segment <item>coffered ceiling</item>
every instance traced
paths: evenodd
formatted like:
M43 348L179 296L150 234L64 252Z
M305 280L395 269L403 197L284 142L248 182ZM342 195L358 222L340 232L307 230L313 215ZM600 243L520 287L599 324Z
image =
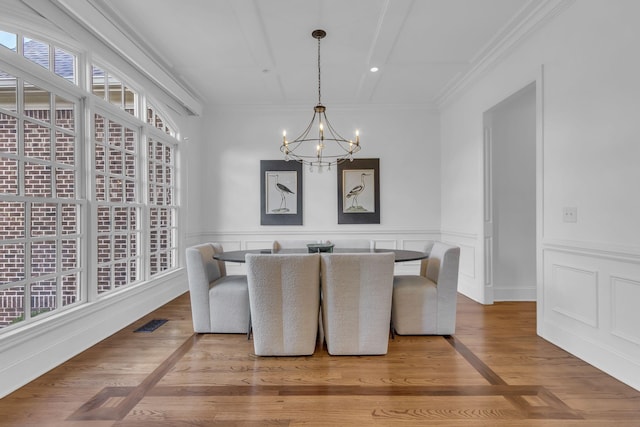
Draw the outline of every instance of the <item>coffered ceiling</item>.
M288 105L311 104L317 102L317 42L310 33L317 28L325 29L327 36L321 41L322 101L326 104L418 104L433 105L502 38L525 17L535 0L124 0L89 0L113 23L206 105ZM376 74L369 70L374 66L380 68Z

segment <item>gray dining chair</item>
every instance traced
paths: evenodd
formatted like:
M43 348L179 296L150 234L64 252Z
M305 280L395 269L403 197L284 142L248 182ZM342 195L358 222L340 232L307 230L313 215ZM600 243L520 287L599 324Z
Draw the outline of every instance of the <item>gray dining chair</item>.
M249 296L253 333L254 354L261 356L280 356L309 355L313 354L316 346L320 302L319 275L320 263L318 254L247 254L246 259Z
M421 262L421 275L399 275L394 277L392 312L392 327L398 335L449 335L455 333L458 277L460 248L436 241L430 249L429 257Z
M394 261L395 257L392 252L378 253L347 254L343 253L321 253L322 313L323 330L329 355L377 355L386 354L388 350L389 332L393 282Z
M247 333L250 321L249 316L249 298L247 280L247 275L227 275L224 262L213 259L214 254L224 251L220 243L207 243L191 247L186 249L186 263L192 313L193 326L195 333Z

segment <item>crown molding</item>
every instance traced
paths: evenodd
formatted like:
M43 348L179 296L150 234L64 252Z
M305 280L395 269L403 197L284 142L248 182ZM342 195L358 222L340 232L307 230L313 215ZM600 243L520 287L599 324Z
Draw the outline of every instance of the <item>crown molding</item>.
M506 24L497 33L478 53L471 61L471 68L467 72L457 76L447 84L435 98L435 103L440 111L449 104L500 62L504 57L515 50L520 44L534 33L543 27L555 17L570 7L576 0L531 0Z

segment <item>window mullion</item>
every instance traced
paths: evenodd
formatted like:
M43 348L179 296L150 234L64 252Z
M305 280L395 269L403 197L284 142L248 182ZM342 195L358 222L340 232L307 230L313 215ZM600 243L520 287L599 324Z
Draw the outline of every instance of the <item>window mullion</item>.
M85 225L87 237L84 241L84 253L87 254L85 267L87 281L82 285L86 292L86 298L88 302L96 301L98 294L97 284L98 280L97 267L98 263L97 232L97 205L96 192L97 172L94 161L95 155L96 132L94 103L88 98L84 98L81 105L84 105L86 110L82 122L87 124L86 128L83 128L83 140L87 143L78 145L89 147L86 150L81 147L78 148L82 153L81 157L85 163L81 169L84 173L85 179L81 180L84 184L84 194L88 203L84 211ZM90 284L96 284L94 287Z
M25 123L24 118L24 100L23 85L24 79L17 76L16 81L16 94L17 100L16 105L17 129L17 156L19 159L17 163L18 168L17 173L18 184L17 193L20 196L24 196L25 192L24 149L25 151L24 128Z
M63 265L62 244L63 240L62 223L62 210L63 202L59 200L56 204L56 232L55 236L56 254L56 260L55 262L56 266L55 270L56 276L56 293L55 297L56 303L55 309L62 308L63 304L62 305L63 297L62 299L63 287Z
M138 253L141 257L141 278L148 280L150 276L150 265L151 261L150 244L150 225L149 216L150 218L149 188L150 176L149 161L148 136L146 130L146 126L140 126L138 144L140 154L137 165L139 173L138 180L138 185L141 190L137 196L141 207L138 211L139 213L139 225L141 232Z
M88 130L92 129L91 122L91 112L86 97L81 97L76 105L79 111L74 116L74 126L76 130L74 155L76 160L74 172L77 198L86 202L76 207L76 213L79 223L76 232L85 238L76 239L76 243L79 254L76 267L79 272L76 277L79 294L78 301L88 301L91 295L89 283L96 283L94 278L90 275L91 267L95 264L92 259L90 240L94 234L91 229L91 204L89 187L92 174L89 161L86 156L90 155L92 145ZM77 76L84 73L77 73L80 68L79 59L76 63L76 70Z
M50 119L47 126L49 130L49 156L50 164L51 194L53 198L58 198L58 192L56 176L56 139L55 124L56 120L55 93L50 91L49 94L49 115Z
M49 70L54 73L55 73L55 50L53 44L49 43L48 45L49 55Z
M24 275L25 279L24 300L24 319L28 321L31 317L31 287L32 279L31 281L32 250L33 238L32 240L31 221L31 202L27 201L25 203L25 242L24 246L25 256Z

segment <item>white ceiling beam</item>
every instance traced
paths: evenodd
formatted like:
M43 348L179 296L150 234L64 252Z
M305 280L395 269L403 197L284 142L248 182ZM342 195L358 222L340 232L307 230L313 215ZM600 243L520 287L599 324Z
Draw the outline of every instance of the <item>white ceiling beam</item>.
M395 46L400 33L413 6L414 0L386 0L381 10L376 30L372 39L367 59L366 70L363 70L355 98L360 102L366 102L370 101L374 94L379 80L384 72L390 56ZM379 71L375 73L369 71L372 66L378 67Z
M275 70L275 64L272 46L270 44L266 34L265 25L255 0L229 0L229 4L235 15L251 55L257 66L262 72L263 82L269 94L269 98L274 100L281 101L285 101L285 92L281 81L279 75Z

